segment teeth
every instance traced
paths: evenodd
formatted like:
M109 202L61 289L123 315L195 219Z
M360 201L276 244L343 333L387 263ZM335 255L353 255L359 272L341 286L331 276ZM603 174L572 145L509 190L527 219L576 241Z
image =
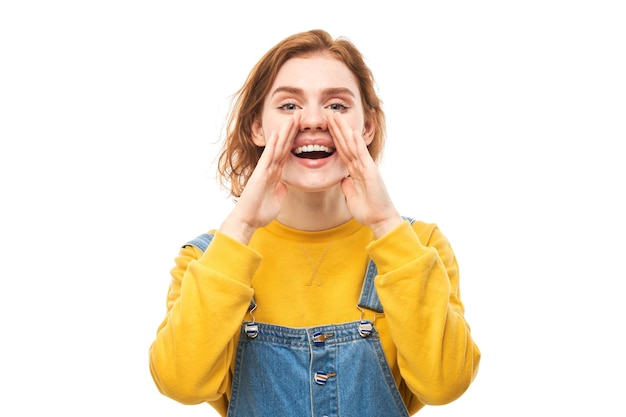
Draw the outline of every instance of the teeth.
M306 152L318 152L322 151L323 152L332 153L333 149L328 147L316 144L314 145L307 145L296 148L294 151L295 154L300 154Z

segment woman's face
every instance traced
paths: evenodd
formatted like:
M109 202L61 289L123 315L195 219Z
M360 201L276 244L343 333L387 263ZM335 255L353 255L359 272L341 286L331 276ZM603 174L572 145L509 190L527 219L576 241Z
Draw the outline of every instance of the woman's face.
M280 69L268 94L265 99L261 117L255 121L253 128L254 142L263 147L265 138L269 138L272 132L277 132L296 112L300 113L299 128L292 143L290 155L283 168L282 174L283 182L291 187L307 191L323 191L338 185L349 173L335 149L333 137L329 130L327 117L333 112L341 112L341 117L350 128L360 133L373 130L372 122L365 120L360 92L356 78L344 63L326 54L319 53L310 56L293 58L285 62ZM373 137L369 133L366 137Z

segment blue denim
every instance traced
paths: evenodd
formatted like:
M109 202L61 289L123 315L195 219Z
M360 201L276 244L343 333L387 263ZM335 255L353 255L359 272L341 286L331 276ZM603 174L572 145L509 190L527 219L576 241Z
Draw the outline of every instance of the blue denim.
M240 331L235 362L235 370L227 417L409 417L408 412L397 388L384 354L376 328L371 321L356 321L334 325L327 325L305 328L293 328L257 322L244 322ZM383 309L375 289L374 280L377 272L375 263L370 260L364 280L358 306L382 313ZM214 236L209 234L204 234L187 243L205 251ZM251 310L256 306L252 299Z
M371 322L356 322L307 328L291 328L261 323L243 323L238 346L228 417L284 416L289 417L408 417L408 413L399 393L384 355L376 329L372 327L369 335L360 335L359 326ZM257 332L246 331L246 326L252 325Z

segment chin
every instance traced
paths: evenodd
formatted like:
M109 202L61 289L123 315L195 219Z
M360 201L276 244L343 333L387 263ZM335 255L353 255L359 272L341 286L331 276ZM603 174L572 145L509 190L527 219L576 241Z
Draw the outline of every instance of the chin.
M324 181L312 181L308 182L298 181L284 181L288 188L295 191L305 192L312 193L317 193L330 191L336 189L340 189L340 185L341 181L344 177L331 181L326 180Z
M287 186L296 190L307 192L322 192L331 190L340 186L341 181L348 176L348 172L345 166L340 166L336 165L333 167L327 165L323 168L317 169L303 169L299 165L286 166L283 170L282 180Z

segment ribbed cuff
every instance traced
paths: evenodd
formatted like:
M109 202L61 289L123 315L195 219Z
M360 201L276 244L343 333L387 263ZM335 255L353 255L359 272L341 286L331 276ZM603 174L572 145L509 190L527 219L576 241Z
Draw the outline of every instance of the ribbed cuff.
M406 219L404 222L384 236L371 242L367 247L367 251L376 264L379 274L384 274L404 266L418 258L428 251L428 247L423 246L414 230Z
M253 277L260 265L262 257L258 252L243 244L218 231L215 235L211 243L198 261L203 265L219 272L224 275L240 282L246 285L250 286Z

